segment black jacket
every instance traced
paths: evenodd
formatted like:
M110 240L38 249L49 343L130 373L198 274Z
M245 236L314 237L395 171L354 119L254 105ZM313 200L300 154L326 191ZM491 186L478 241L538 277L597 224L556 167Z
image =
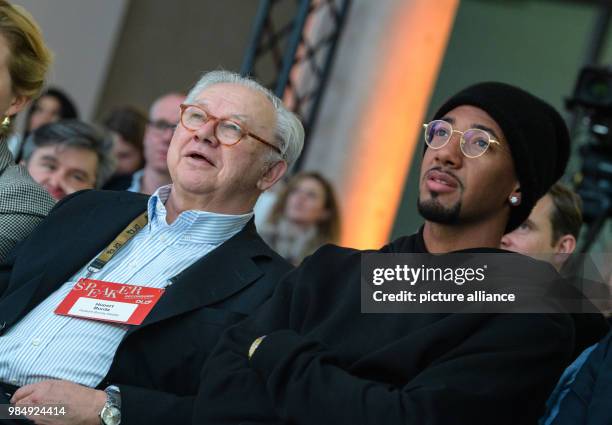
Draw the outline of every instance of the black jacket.
M132 185L133 174L129 174L125 175L117 175L112 177L101 189L106 190L121 191L126 190Z
M535 424L549 393L574 352L575 330L574 318L566 314L361 314L360 291L361 252L327 245L308 259L279 285L273 297L257 313L225 333L203 369L202 386L195 404L194 424L228 425L232 424L381 425ZM421 234L396 240L381 252L426 253ZM246 357L253 339L267 334L251 360ZM534 260L516 254L516 266Z
M141 325L132 327L119 346L108 374L98 388L114 384L120 386L122 398L122 425L188 423L191 419L193 399L200 384L199 375L205 360L224 329L244 318L270 297L281 276L292 267L264 243L257 234L252 220L240 232L181 273ZM65 199L36 230L0 267L0 323L3 333L66 281L114 239L130 221L146 209L147 196L128 192L85 191Z

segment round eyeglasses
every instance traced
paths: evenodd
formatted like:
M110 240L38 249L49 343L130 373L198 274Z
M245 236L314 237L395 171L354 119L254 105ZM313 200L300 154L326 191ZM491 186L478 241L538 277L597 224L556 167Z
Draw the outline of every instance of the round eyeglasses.
M246 130L239 124L229 119L216 117L201 107L196 105L180 104L181 114L180 120L183 126L188 130L195 131L205 124L210 120L214 120L214 134L219 143L229 146L234 145L241 141L245 136L249 136L258 141L270 147L280 154L283 154L280 148L258 136Z
M441 120L434 120L427 124L423 124L425 131L425 141L428 146L433 149L442 149L449 141L454 132L461 134L460 145L461 152L468 158L476 158L484 154L492 143L501 146L500 142L491 138L488 132L481 129L469 129L463 132L458 130L454 130L449 122Z

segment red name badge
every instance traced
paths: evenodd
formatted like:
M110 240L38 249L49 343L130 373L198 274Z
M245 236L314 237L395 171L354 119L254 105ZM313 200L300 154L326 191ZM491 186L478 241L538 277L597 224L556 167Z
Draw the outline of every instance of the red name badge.
M82 278L75 284L73 288L55 310L56 314L102 321L135 325L140 325L163 294L165 289L122 284Z

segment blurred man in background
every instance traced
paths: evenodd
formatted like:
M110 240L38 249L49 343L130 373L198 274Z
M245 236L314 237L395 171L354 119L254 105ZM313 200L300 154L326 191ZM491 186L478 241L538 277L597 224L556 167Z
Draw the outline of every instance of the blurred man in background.
M134 173L131 179L128 191L151 194L158 188L171 182L171 178L166 161L168 150L173 133L180 119L180 105L186 99L184 95L177 93L171 93L158 98L153 104L150 110L149 120L144 137L144 151L145 165L143 169Z
M44 125L33 132L28 138L24 147L24 163L33 179L45 188L54 199L59 200L70 194L80 190L87 189L100 188L114 172L115 161L112 155L112 138L90 125L78 120L65 120L54 123Z
M516 229L504 235L501 241L501 248L512 251L536 257L542 260L550 262L559 272L570 255L574 252L582 223L582 203L580 197L569 188L560 183L555 183L546 195L541 198L536 204L528 218Z
M143 144L144 152L144 167L130 175L119 176L113 179L103 188L111 190L125 190L147 194L152 194L157 188L171 183L171 179L166 162L167 154L172 136L180 118L180 106L185 99L185 95L178 93L169 93L158 98L152 105L149 112L149 117L144 134Z

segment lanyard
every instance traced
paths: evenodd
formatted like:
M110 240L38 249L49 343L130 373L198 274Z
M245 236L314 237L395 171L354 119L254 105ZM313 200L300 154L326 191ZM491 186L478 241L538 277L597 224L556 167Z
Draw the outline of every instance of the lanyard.
M136 235L136 233L146 226L148 219L147 211L145 211L128 224L128 225L104 250L87 268L88 272L86 277L88 278L94 273L99 272L124 245Z

